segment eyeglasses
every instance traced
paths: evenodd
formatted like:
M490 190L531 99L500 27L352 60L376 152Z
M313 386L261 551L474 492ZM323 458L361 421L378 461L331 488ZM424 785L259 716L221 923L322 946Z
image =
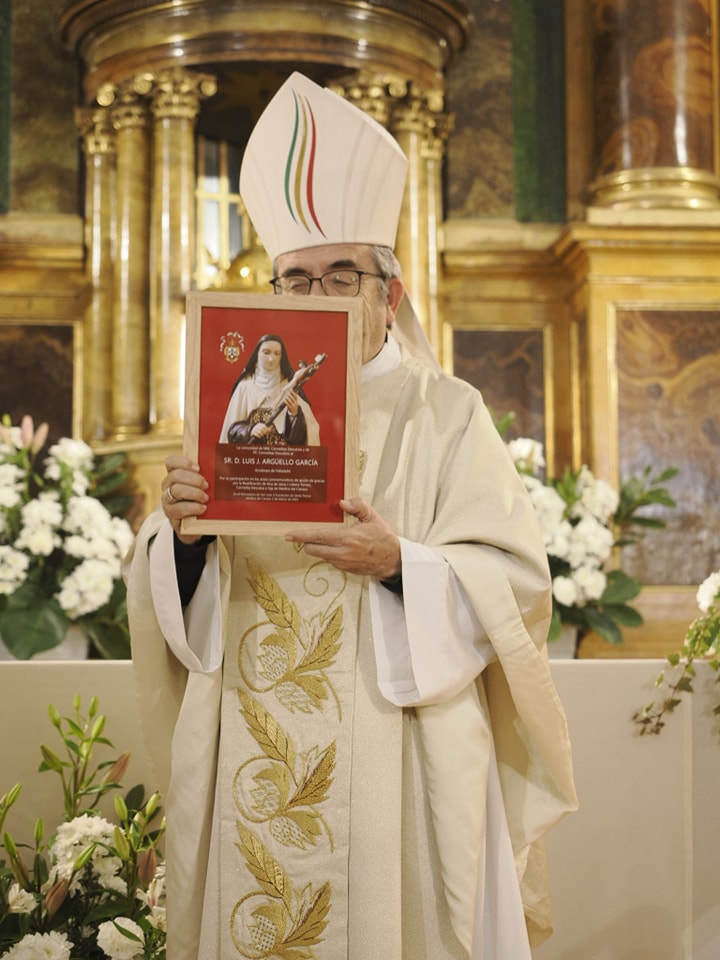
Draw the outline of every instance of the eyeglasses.
M344 297L354 297L358 295L362 278L366 276L386 279L383 275L362 270L346 269L328 271L317 278L301 274L276 277L270 280L274 290L275 294L297 296L309 295L314 281L319 282L325 294L329 296Z

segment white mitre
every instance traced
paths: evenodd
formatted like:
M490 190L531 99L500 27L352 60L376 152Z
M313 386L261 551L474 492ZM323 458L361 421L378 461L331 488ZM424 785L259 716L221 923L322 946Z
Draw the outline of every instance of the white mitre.
M292 251L329 244L358 243L394 247L408 165L407 158L393 137L370 116L340 96L296 72L287 79L264 110L252 132L244 152L240 174L240 191L243 203L259 237L271 259ZM437 363L406 295L393 325L400 338L410 349Z

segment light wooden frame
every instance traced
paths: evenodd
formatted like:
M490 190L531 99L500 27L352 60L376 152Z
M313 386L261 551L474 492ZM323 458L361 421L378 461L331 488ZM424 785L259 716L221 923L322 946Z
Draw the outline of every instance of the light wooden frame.
M362 349L362 324L363 304L361 298L301 297L278 297L260 294L196 291L187 296L187 332L184 454L199 464L202 475L208 480L210 500L207 515L182 520L182 533L261 534L282 535L289 530L334 527L350 522L338 505L339 499L356 496L359 489L359 398ZM261 335L276 333L285 345L294 369L302 355L309 363L318 354L327 353L327 361L322 363L308 388L312 389L313 410L320 424L319 468L310 468L325 498L318 500L304 479L303 467L296 467L288 448L236 445L238 459L229 460L229 449L219 443L219 432L232 388ZM279 468L267 483L260 473L272 472L279 459L283 459L282 468L290 467L291 476L283 478ZM216 486L227 491L228 483L236 489L231 500L215 496ZM307 467L313 447L301 448L307 455L298 459ZM241 489L244 481L257 496L245 496ZM218 475L219 463L229 476ZM249 479L241 477L241 470L249 471ZM292 492L293 483L301 498ZM270 450L280 453L271 458Z

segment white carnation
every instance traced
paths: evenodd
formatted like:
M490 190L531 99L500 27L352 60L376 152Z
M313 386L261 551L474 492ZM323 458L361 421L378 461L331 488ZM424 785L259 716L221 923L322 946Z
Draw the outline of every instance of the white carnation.
M104 889L113 891L123 895L127 893L127 882L118 874L122 868L122 860L116 856L101 855L93 860L92 867L93 874Z
M31 500L22 507L21 513L23 524L28 527L35 526L48 526L59 527L63 518L62 506L55 496L41 493L38 498Z
M26 580L30 560L27 555L7 545L0 545L0 594L11 594Z
M113 825L101 817L82 814L69 821L62 823L58 828L52 850L56 879L71 879L74 864L80 854L92 843L98 843L93 859L101 859L105 857L107 847L112 845L114 829Z
M49 455L46 461L46 475L54 479L59 479L60 474L59 465L63 465L72 470L82 470L88 472L92 469L94 462L94 455L91 447L82 440L70 438L63 438L50 447Z
M125 557L131 546L135 537L131 525L124 519L117 517L112 517L112 534L114 541L117 546L121 559Z
M60 537L51 525L31 523L22 528L15 542L16 546L38 556L49 556L61 543ZM39 501L31 501L27 506Z
M719 599L720 589L720 571L716 571L706 578L697 590L696 598L699 608L703 613L707 613L711 606Z
M18 488L2 485L4 486L0 486L0 508L7 509L12 509L18 506L21 501L21 492Z
M24 476L22 471L16 464L0 463L0 507L7 509L11 509L17 506L21 502L24 483Z
M103 561L113 569L113 576L119 576L121 571L121 563L134 538L132 530L127 522L119 518L112 517L101 502L91 497L74 497L69 500L67 514L62 527L70 534L65 541L65 550L69 555L82 559L92 558Z
M65 578L57 595L58 602L72 620L97 610L106 604L112 595L116 570L101 560L91 558L84 561Z
M68 502L66 515L62 528L71 533L81 533L91 528L110 531L111 527L111 517L104 505L96 498L88 496L73 496Z
M72 945L65 934L57 931L46 933L29 934L2 955L2 960L70 960Z
M101 924L98 929L97 941L99 946L110 960L132 960L143 955L144 949L144 934L142 928L136 923L127 917L120 917L113 921L108 921ZM137 940L129 938L119 931L115 924L121 927L138 938Z

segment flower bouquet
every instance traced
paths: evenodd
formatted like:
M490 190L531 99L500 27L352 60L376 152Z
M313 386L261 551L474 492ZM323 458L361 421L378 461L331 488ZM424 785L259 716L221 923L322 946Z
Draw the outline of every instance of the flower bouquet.
M681 649L667 657L669 672L662 671L656 679L656 686L662 690L662 699L652 701L632 717L638 725L640 734L659 734L665 724L665 716L673 712L680 702L680 694L694 692L693 684L696 674L694 662L700 660L706 662L720 681L720 571L715 571L699 587L696 596L701 615L692 621L687 630ZM713 709L714 716L720 715L720 704Z
M641 475L625 481L618 492L584 465L576 470L566 469L560 478L541 479L545 464L542 444L530 438L518 438L506 444L533 503L544 538L552 580L553 608L548 641L558 640L564 624L578 630L578 645L587 632L593 631L612 644L622 643L621 626L639 626L643 621L641 614L628 603L640 593L642 583L618 567L609 569L613 553L618 547L641 540L644 528L665 526L659 518L638 515L639 509L654 504L676 506L663 484L678 472L673 467L654 475L648 467Z
M74 716L62 718L53 706L49 707L50 719L63 742L64 758L43 744L40 770L56 772L62 780L65 818L46 844L43 820L36 821L33 844L20 844L7 832L3 832L0 850L8 859L0 859L0 960L165 960L164 869L157 846L165 823L151 830L151 823L159 816L159 797L155 793L145 802L142 786L135 787L124 797L115 792L114 807L118 823L110 823L97 808L98 801L108 793L118 790L130 756L126 754L91 767L93 750L96 745L113 746L103 735L105 716L98 714L97 698L91 700L86 718L81 712L80 697L74 697ZM22 789L18 783L0 798L0 832Z
M65 637L72 622L83 627L99 657L126 660L130 654L124 583L121 576L121 562L134 537L128 522L118 515L132 498L118 496L118 490L127 480L122 453L97 458L91 448L81 440L63 438L51 446L41 472L35 464L47 438L47 423L35 430L31 417L24 417L20 427L13 426L6 415L0 426L0 638L14 658L29 659L37 653L55 648Z

